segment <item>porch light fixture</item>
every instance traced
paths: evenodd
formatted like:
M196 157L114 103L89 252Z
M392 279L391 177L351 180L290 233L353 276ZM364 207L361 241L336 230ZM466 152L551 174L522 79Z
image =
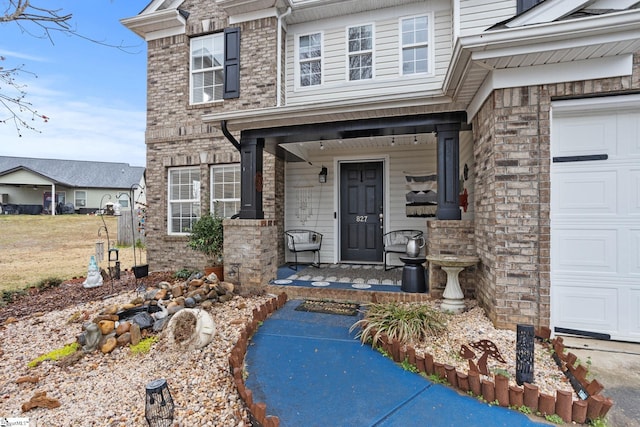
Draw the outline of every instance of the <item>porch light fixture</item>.
M321 170L318 176L319 182L320 183L326 183L327 181L327 179L328 171L326 167L322 166Z
M391 146L395 146L395 137L392 137L391 144Z
M324 146L322 142L320 142L320 150L324 150Z
M416 145L418 144L417 137L415 134L414 137L413 144Z

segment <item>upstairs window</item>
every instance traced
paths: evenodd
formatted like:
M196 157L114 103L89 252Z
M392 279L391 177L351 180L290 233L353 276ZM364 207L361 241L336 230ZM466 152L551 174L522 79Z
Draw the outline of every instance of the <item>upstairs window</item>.
M188 234L193 224L200 216L200 173L198 167L182 167L180 168L174 168L169 170L168 188L168 234Z
M319 85L322 83L322 33L315 33L298 37L298 52L299 74L299 86L304 87Z
M222 217L228 218L240 212L240 190L241 192L240 179L241 173L239 164L231 164L227 165L217 165L211 167L211 204L210 211L215 212Z
M408 75L428 72L428 21L427 16L421 16L417 17L407 18L401 20L401 32L402 48L401 52L402 70L402 75Z
M223 100L224 71L224 40L223 33L216 34L195 38L191 40L191 103L195 104L200 103Z
M240 31L238 27L225 28L224 32L191 39L190 50L190 104L197 104L239 97L240 85Z
M361 25L347 28L348 46L348 77L350 81L369 79L373 77L373 25Z

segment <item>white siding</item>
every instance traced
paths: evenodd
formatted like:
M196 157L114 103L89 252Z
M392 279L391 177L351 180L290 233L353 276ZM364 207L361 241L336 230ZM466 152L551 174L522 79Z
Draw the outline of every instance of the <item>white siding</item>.
M315 230L323 234L321 257L323 263L338 261L337 246L336 242L338 226L338 220L334 219L334 212L338 212L338 188L336 180L336 168L340 161L384 161L385 230L411 228L426 231L426 222L429 218L406 217L406 194L409 190L404 172L417 173L436 173L436 143L425 145L408 145L404 146L372 148L366 150L366 156L362 155L363 150L353 150L333 151L321 157L313 157L308 160L314 165L302 162L286 164L285 192L285 229L302 228ZM312 212L304 221L300 217L298 194L304 194L306 190L310 192ZM328 167L328 179L326 184L318 184L318 174L322 166ZM311 261L311 255L301 254L300 260ZM293 260L292 254L287 251L287 260Z
M465 36L477 34L498 23L511 18L516 15L516 0L460 0L460 36Z
M450 60L452 48L451 37L452 10L447 0L430 0L409 5L366 12L349 16L294 25L288 27L286 43L286 93L287 105L311 104L321 102L380 97L396 94L416 94L417 89L426 95L431 92L437 95L441 91L443 79ZM430 45L431 55L429 60L432 74L416 76L400 76L400 57L399 32L400 18L428 14L433 38ZM346 27L365 24L373 24L375 33L374 46L374 80L348 81L346 57ZM313 87L297 88L295 80L296 72L295 43L298 35L308 34L314 32L323 32L323 85Z

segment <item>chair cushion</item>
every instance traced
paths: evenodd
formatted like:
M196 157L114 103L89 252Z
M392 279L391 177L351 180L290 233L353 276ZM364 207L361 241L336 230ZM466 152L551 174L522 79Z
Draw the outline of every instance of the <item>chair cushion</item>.
M295 250L296 252L307 251L313 251L320 250L320 244L318 243L296 243L295 246ZM290 249L293 250L293 248Z
M384 249L387 252L401 253L405 253L406 251L406 246L407 248L406 242L402 244L394 244L386 246Z
M308 243L310 239L309 237L309 233L307 232L294 232L289 234L293 239L293 241L296 245L300 243Z

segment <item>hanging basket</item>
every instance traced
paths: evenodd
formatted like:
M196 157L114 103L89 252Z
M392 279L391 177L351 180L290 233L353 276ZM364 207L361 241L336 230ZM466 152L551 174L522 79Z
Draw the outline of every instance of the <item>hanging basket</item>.
M136 278L142 278L148 276L148 264L144 264L146 265L133 266L132 269Z

